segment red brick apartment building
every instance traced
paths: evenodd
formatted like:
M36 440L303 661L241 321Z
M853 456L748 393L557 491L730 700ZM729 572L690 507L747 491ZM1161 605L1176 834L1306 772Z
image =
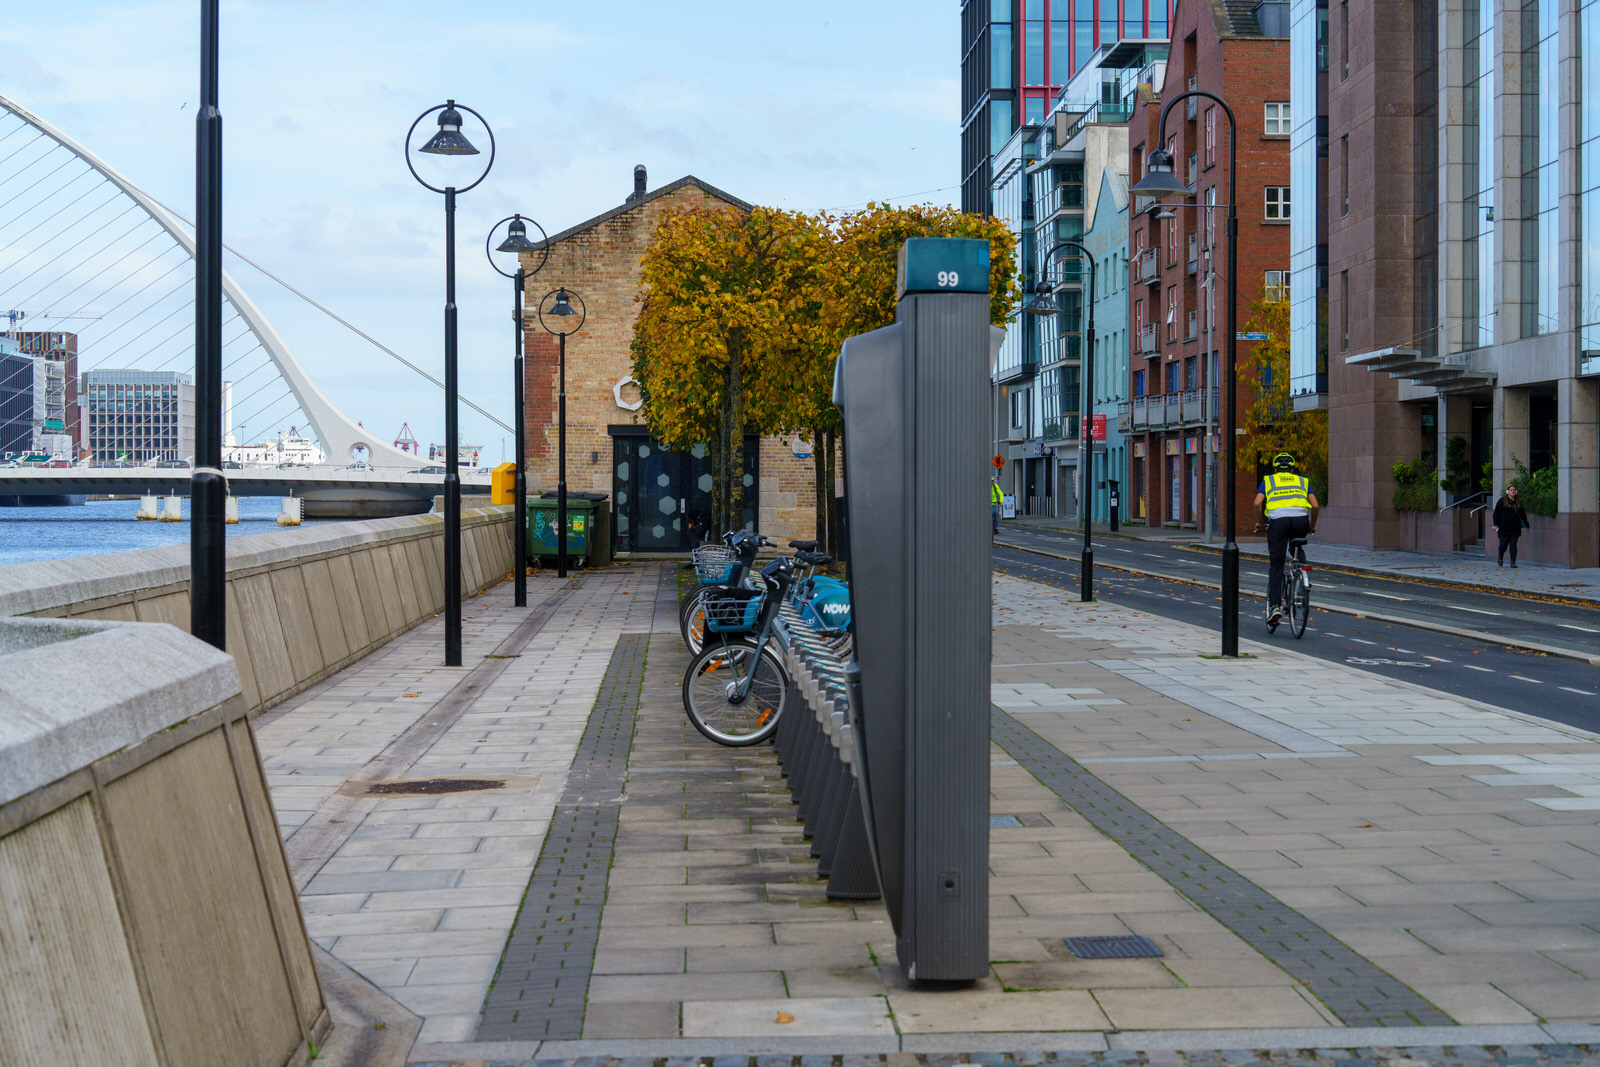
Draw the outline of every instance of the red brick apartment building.
M1147 153L1159 146L1172 152L1176 172L1188 179L1190 195L1156 204L1140 197L1131 205L1129 247L1133 288L1128 297L1133 354L1129 362L1129 464L1127 489L1131 520L1154 525L1206 528L1206 500L1214 502L1213 529L1223 529L1223 484L1209 464L1222 457L1220 401L1226 396L1226 207L1229 190L1229 124L1222 108L1202 96L1179 101L1168 116L1165 145L1158 145L1161 105L1191 88L1212 92L1227 102L1237 120L1237 323L1242 332L1267 287L1286 297L1290 263L1289 40L1263 35L1256 0L1177 0L1164 82L1140 97L1130 121L1130 187L1144 175ZM1236 474L1236 534L1250 531L1255 474ZM1249 366L1256 345L1242 341L1237 346L1238 367ZM1253 398L1240 386L1236 414L1242 416ZM1215 282L1211 297L1205 282L1213 270Z

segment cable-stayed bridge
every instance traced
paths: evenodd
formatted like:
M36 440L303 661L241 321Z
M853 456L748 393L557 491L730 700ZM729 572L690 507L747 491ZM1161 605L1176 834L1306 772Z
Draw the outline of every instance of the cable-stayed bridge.
M28 315L11 327L76 334L76 372L121 372L126 382L168 380L173 372L194 376L194 240L190 224L131 183L87 148L18 104L0 95L0 317L13 308ZM341 412L312 380L288 346L231 275L224 271L223 377L231 397L226 430L241 443L266 439L281 428L295 426L315 439L327 462L309 468L228 470L230 489L235 495L300 495L314 514L395 514L426 510L443 479L436 473L417 473L427 460L394 447ZM108 466L118 456L102 453L66 469L0 468L0 495L188 492L189 472L181 468ZM81 398L82 444L89 443L88 422L176 431L180 415L134 388ZM16 401L23 361L12 360L0 378L0 419L8 397ZM331 316L399 362L440 383L337 316ZM463 492L487 489L488 475L462 472ZM505 423L464 398L464 402L503 427ZM171 435L174 459L188 459ZM76 394L76 382L67 382L66 394Z

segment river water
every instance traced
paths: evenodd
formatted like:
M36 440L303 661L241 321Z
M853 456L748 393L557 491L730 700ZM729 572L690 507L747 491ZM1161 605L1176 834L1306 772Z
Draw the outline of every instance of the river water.
M183 522L138 521L133 518L138 506L138 500L92 501L79 506L49 507L0 507L0 565L101 554L176 544L187 544L190 536L189 501L182 497ZM233 536L278 530L276 520L281 508L281 497L240 498L240 523L224 527L228 535ZM305 520L306 527L331 520Z

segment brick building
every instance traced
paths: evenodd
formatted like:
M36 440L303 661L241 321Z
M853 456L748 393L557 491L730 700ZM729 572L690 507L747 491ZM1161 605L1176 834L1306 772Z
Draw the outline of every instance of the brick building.
M1250 305L1268 292L1286 297L1289 271L1289 41L1264 35L1258 12L1272 25L1275 5L1246 0L1177 0L1163 85L1136 104L1130 123L1130 186L1144 176L1148 152L1159 146L1172 152L1176 172L1187 179L1190 195L1153 206L1147 198L1136 198L1130 213L1129 248L1133 282L1128 298L1133 355L1129 362L1129 467L1124 488L1129 520L1154 525L1204 528L1208 498L1218 530L1222 530L1223 471L1208 469L1222 457L1219 402L1225 395L1226 206L1229 190L1229 124L1222 108L1206 98L1188 97L1168 115L1165 145L1158 145L1161 104L1190 89L1208 90L1226 100L1237 121L1237 323L1241 332L1251 317ZM1255 473L1235 473L1237 535L1250 529ZM1242 341L1237 345L1237 367L1249 366L1255 345ZM1249 389L1238 389L1236 418L1250 406Z
M634 171L634 192L618 207L550 236L548 262L527 282L525 349L526 468L530 496L557 487L559 339L541 326L537 311L545 294L564 286L581 299L586 319L566 340L567 482L569 492L600 492L612 498L614 546L620 551L683 551L711 505L710 461L703 445L686 452L665 452L650 434L632 375L631 341L641 302L641 259L662 216L675 209L724 205L746 211L752 206L690 175L648 192L642 165ZM790 438L745 438L745 524L779 542L813 536L815 525L813 464L804 448ZM538 256L525 254L524 267L533 268Z

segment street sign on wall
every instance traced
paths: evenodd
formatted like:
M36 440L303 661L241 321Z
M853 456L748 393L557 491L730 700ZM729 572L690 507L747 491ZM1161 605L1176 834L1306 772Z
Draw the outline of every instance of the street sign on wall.
M1091 416L1091 440L1096 440L1098 441L1106 439L1106 415L1102 413L1096 413Z

